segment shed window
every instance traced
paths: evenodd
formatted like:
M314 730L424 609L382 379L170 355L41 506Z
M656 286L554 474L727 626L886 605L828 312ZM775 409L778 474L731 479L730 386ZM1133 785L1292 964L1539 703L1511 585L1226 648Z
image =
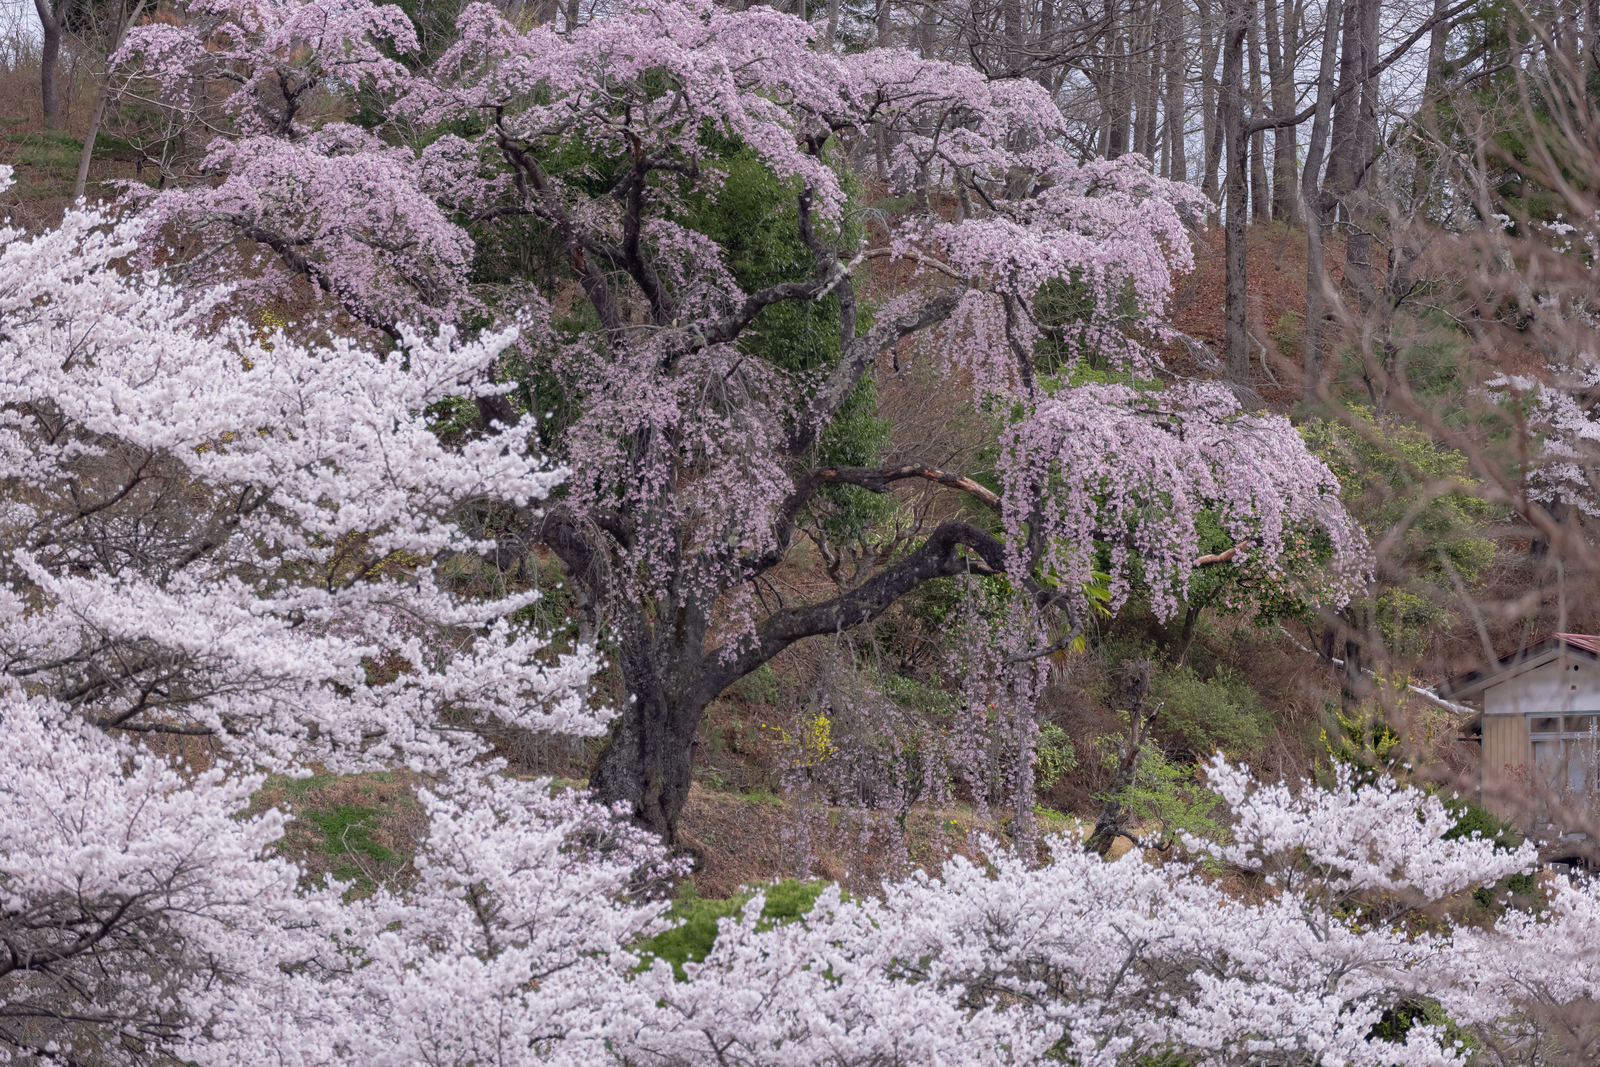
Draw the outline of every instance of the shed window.
M1529 716L1529 724L1535 782L1569 795L1582 795L1594 792L1600 785L1600 715L1587 713L1567 716Z

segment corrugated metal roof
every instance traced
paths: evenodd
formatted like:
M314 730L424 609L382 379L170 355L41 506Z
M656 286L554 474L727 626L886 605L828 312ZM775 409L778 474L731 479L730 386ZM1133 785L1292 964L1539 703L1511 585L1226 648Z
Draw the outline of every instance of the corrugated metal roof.
M1600 636L1593 635L1566 633L1559 633L1554 636L1564 643L1584 650L1596 656L1600 656Z

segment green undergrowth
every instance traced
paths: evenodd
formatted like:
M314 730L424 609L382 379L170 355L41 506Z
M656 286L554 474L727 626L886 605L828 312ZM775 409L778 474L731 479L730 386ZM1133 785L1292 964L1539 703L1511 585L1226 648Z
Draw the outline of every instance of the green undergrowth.
M10 192L24 201L69 196L75 181L83 141L64 131L19 132L0 126L0 162L14 167L16 184Z
M684 963L703 961L712 949L718 933L719 920L738 916L758 891L765 894L759 928L797 920L809 913L826 882L786 879L755 889L747 889L728 898L706 898L700 896L691 877L682 884L666 916L675 926L643 942L639 949L646 960L660 959L670 963L678 980L685 980Z

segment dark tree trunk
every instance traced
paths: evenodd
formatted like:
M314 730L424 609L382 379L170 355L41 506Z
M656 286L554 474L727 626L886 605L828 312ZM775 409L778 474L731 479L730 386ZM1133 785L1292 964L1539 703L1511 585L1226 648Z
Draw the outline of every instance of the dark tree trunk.
M1362 48L1360 38L1361 7L1364 0L1348 0L1342 6L1339 32L1340 42L1337 84L1340 94L1332 110L1332 123L1326 173L1322 185L1335 201L1342 201L1353 192L1357 179L1357 114L1360 104L1359 90L1350 88L1361 80ZM1325 26L1325 32L1333 32L1334 26L1329 21ZM1324 221L1331 223L1337 220L1330 217Z
M1326 281L1324 269L1324 237L1329 209L1328 199L1318 181L1330 123L1330 109L1338 36L1331 32L1331 27L1341 16L1342 0L1329 0L1325 14L1330 28L1324 36L1316 94L1316 105L1301 183L1301 205L1307 220L1307 285L1305 362L1302 389L1302 396L1308 403L1319 398L1323 373L1322 362L1323 298Z
M635 822L659 835L669 847L678 845L677 824L689 792L692 776L693 744L704 707L692 707L674 699L665 686L636 676L629 679L630 698L615 721L590 776L589 786L608 803L625 803L631 807Z
M1265 0L1264 16L1271 112L1274 119L1283 119L1295 113L1295 93L1293 61L1298 52L1298 22L1300 15L1300 0L1287 0L1280 23L1279 0ZM1287 125L1274 129L1272 216L1294 227L1301 221L1296 168L1298 157L1297 126Z
M590 777L590 786L602 802L627 805L636 821L675 846L678 820L689 792L695 735L706 707L729 686L799 640L825 634L835 634L873 621L905 594L932 579L970 573L975 565L993 574L1005 571L1005 550L999 541L985 531L964 522L947 522L936 528L918 548L853 588L826 602L781 608L756 626L754 636L729 653L704 649L708 621L702 610L669 603L649 618L641 612L613 623L619 638L618 660L625 689L620 711ZM884 478L846 468L829 470L840 480L870 488L886 486L905 472ZM573 573L584 574L582 555L557 539L556 549Z
M1224 121L1217 102L1219 94L1216 77L1216 66L1221 51L1219 44L1221 37L1215 21L1211 16L1211 0L1199 0L1201 41L1201 106L1204 129L1203 135L1204 149L1201 176L1201 191L1214 202L1219 197L1218 172L1222 157Z
M1189 650L1192 646L1197 632L1197 624L1205 607L1204 603L1196 602L1187 605L1182 623L1176 635L1169 636L1165 657L1166 662L1173 665L1179 665L1183 663Z
M1585 44L1582 71L1586 91L1593 91L1590 87L1595 86L1600 79L1600 0L1584 0L1584 36Z
M1128 59L1126 55L1126 39L1120 28L1112 42L1110 93L1108 109L1108 136L1106 156L1113 159L1119 157L1129 151L1131 95L1129 88Z
M61 129L62 124L58 91L59 61L66 0L62 0L62 6L59 11L51 5L49 0L34 0L41 27L41 53L40 68L41 102L44 128L51 130Z
M1185 138L1185 58L1184 5L1178 0L1163 0L1162 24L1166 43L1166 75L1164 113L1164 135L1169 155L1169 165L1165 171L1170 179L1181 182L1188 180Z
M1373 271L1373 211L1370 179L1377 153L1378 128L1377 119L1379 79L1375 69L1378 63L1380 6L1378 0L1358 0L1359 15L1357 27L1361 57L1359 64L1360 88L1350 96L1359 99L1355 117L1354 138L1351 154L1354 167L1352 190L1345 209L1350 226L1346 249L1346 281L1355 295L1359 310L1364 314L1372 309L1375 298Z
M1246 316L1247 279L1246 274L1246 244L1248 139L1245 135L1243 92L1244 46L1253 0L1227 0L1225 7L1221 121L1226 139L1227 169L1225 204L1225 274L1226 373L1229 381L1238 387L1249 388L1250 362Z
M1430 34L1427 70L1422 105L1415 120L1418 127L1427 136L1437 136L1437 105L1443 90L1444 68L1450 25L1442 16L1448 7L1448 0L1434 0L1433 16L1437 21ZM1425 210L1427 202L1431 195L1431 170L1423 164L1431 153L1431 145L1419 144L1416 153L1417 160L1413 177L1413 213L1420 216Z
M1156 7L1153 1L1143 6L1139 16L1139 52L1138 113L1135 138L1136 150L1148 159L1154 160L1157 154L1159 124L1158 119L1158 103L1162 84Z
M1265 130L1257 130L1250 135L1250 207L1252 220L1265 223L1271 216L1271 198L1265 158ZM1247 24L1247 51L1249 59L1250 99L1248 114L1252 122L1262 116L1264 96L1261 63L1261 33L1257 18L1253 12Z
M1136 778L1139 757L1154 719L1154 712L1146 707L1152 666L1147 660L1136 660L1128 662L1122 684L1123 696L1128 712L1128 735L1122 743L1117 769L1110 788L1105 795L1100 814L1093 830L1085 841L1085 849L1104 856L1111 847L1116 837L1122 834L1127 815L1123 800Z

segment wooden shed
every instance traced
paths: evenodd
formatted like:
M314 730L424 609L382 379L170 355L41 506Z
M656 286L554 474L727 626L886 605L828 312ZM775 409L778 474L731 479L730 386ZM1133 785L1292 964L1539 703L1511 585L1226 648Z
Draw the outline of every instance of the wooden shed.
M1501 659L1491 667L1450 680L1436 689L1440 697L1481 708L1482 782L1485 805L1508 816L1529 811L1528 804L1507 804L1507 798L1523 797L1537 802L1541 796L1566 800L1594 798L1600 776L1600 635L1557 634L1554 638Z

